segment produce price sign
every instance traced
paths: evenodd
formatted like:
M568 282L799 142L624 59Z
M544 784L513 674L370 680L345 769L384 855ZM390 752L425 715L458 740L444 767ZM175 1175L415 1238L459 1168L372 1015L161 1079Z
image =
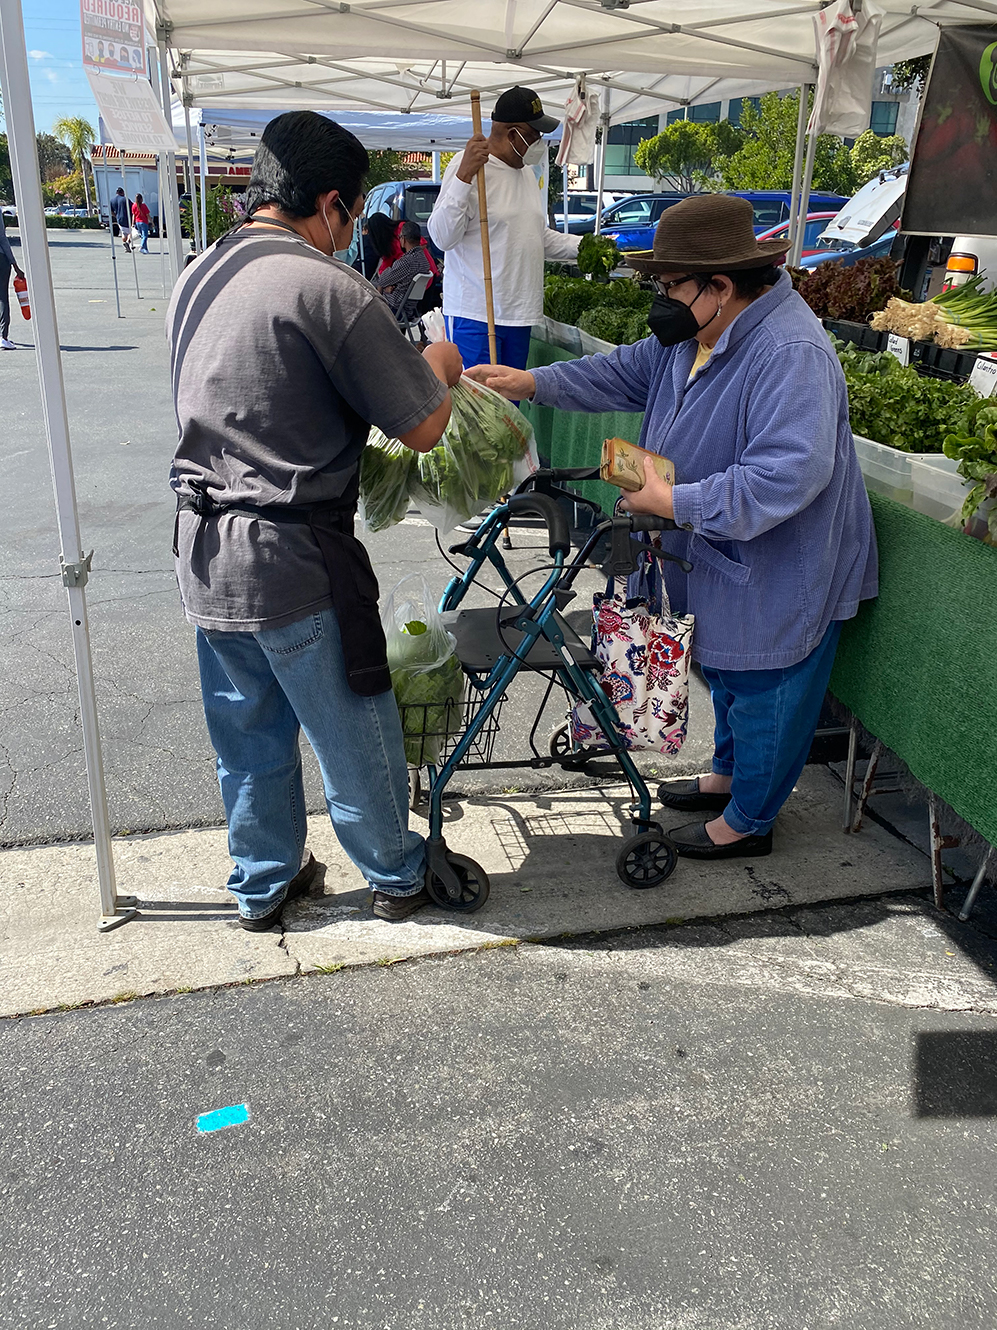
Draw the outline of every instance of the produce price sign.
M121 0L81 0L81 23L84 66L95 69L146 74L146 51L145 30L142 9L138 4L126 3Z
M910 364L911 340L893 333L888 333L887 351L897 358L901 365L906 366Z
M901 225L902 232L924 235L997 235L997 25L942 27L925 94L910 167Z
M987 352L979 354L968 381L970 386L977 392L979 396L987 398L992 396L997 385L997 353Z

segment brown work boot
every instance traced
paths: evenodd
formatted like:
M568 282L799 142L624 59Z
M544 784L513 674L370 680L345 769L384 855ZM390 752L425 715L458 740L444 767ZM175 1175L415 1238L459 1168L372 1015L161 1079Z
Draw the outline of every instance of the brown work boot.
M424 888L414 895L400 896L377 890L373 891L373 912L376 917L390 921L401 921L432 901L427 890Z

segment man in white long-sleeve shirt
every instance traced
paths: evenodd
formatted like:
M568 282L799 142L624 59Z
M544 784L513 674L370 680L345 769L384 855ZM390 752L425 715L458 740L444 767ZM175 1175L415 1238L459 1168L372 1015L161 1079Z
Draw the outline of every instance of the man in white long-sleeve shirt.
M546 201L532 170L523 170L541 160L545 147L541 139L560 123L546 114L535 91L517 86L501 94L493 110L490 136L474 135L448 166L427 228L432 239L446 254L443 287L443 310L450 339L456 343L466 367L490 361L476 174L483 166L485 177L498 364L526 368L531 326L541 318L543 303L543 260L574 260L581 239L547 227Z

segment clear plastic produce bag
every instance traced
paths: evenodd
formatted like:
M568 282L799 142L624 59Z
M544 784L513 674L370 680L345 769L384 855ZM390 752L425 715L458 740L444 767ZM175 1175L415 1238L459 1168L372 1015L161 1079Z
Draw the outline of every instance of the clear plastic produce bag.
M501 395L464 377L451 391L452 415L439 444L428 453L416 455L395 440L388 440L374 429L361 457L360 475L361 508L366 531L379 531L403 519L409 501L417 505L422 515L441 531L448 531L511 491L538 466L533 429L524 415Z
M412 766L437 765L444 742L459 731L462 725L463 673L455 651L455 640L444 627L425 579L419 573L402 578L384 602L381 614L387 645L387 653L392 685L401 718L405 744L406 761Z

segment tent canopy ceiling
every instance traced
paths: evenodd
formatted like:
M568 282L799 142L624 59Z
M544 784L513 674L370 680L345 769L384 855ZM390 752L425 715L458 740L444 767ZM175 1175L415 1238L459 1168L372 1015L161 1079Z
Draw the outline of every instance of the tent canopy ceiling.
M424 114L400 115L396 112L359 112L351 110L332 111L324 107L319 109L332 116L370 149L395 149L408 152L452 151L462 148L473 132L472 122L459 117L441 114ZM254 150L258 143L266 124L288 106L277 107L271 93L271 107L265 110L225 107L212 104L197 111L197 123L204 126L206 144L221 152ZM178 115L174 110L174 124Z
M190 69L202 82L189 90L195 102L205 105L213 92L229 106L234 94L266 96L266 80L271 80L271 105L277 89L298 84L304 103L317 98L324 105L335 84L349 78L357 105L373 86L372 104L381 109L467 113L466 92L477 85L493 94L516 82L551 90L583 70L629 85L632 96L653 90L666 96L672 91L659 81L669 76L703 80L744 79L782 88L815 79L813 16L822 0L570 0L352 0L240 0L237 14L231 0L144 0L150 18L174 50L191 55ZM879 44L879 64L928 53L934 48L938 23L968 23L996 11L990 0L936 0L921 6L906 0L876 0L886 12ZM624 116L634 118L644 109L631 105ZM268 52L240 60L233 52ZM222 82L213 90L205 81L213 74ZM228 80L244 78L243 88Z

